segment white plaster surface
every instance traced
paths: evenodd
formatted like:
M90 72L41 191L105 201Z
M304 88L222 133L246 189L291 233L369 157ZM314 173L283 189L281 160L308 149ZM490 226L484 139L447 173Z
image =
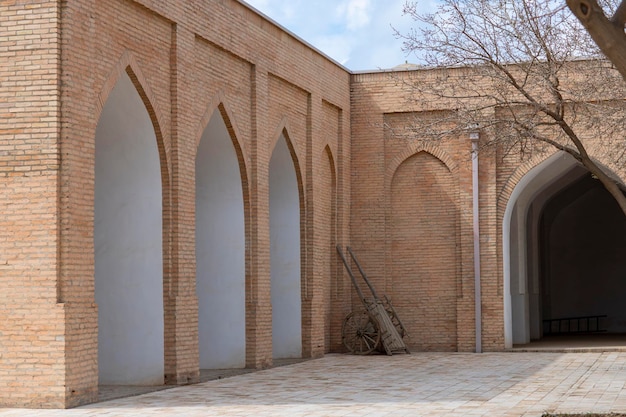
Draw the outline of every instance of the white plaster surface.
M523 177L514 189L508 202L503 221L503 257L504 277L505 347L510 348L514 344L528 343L530 339L530 321L529 300L527 286L527 225L527 216L530 205L537 196L557 181L562 180L565 175L577 165L576 161L570 156L564 153L557 153L534 168Z
M101 115L96 132L95 193L95 296L98 307L99 380L101 384L153 385L163 383L164 365L164 347L162 251L162 198L160 165L156 137L147 110L129 77L125 73L111 93Z
M301 312L300 247L300 208L297 178L293 161L287 145L286 139L281 135L270 160L270 234L271 280L272 326L273 353L274 358L293 358L300 357L302 352Z
M245 364L245 236L243 195L241 178L236 152L221 115L216 111L204 132L197 152L196 163L196 284L199 307L199 337L200 369L244 368Z

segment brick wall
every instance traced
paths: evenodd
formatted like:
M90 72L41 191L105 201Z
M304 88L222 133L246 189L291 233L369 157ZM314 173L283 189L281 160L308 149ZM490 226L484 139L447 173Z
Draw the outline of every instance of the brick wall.
M398 313L413 336L409 342L418 350L448 350L471 351L475 349L474 290L472 215L472 189L471 144L468 131L455 136L443 133L439 141L416 128L431 120L452 120L449 100L422 93L430 82L454 92L455 84L473 79L488 82L467 68L353 74L351 84L352 146L351 159L351 240L377 288L382 288L392 297ZM557 151L553 147L535 146L528 149L503 149L499 147L481 151L479 157L479 192L482 322L482 348L487 351L502 350L505 346L504 288L502 226L507 205L514 189L528 172ZM624 178L624 168L617 163L615 150L622 147L618 134L592 136L583 117L574 126L592 156L620 178ZM587 68L585 63L571 63L570 76L575 76ZM545 130L549 137L559 138L558 132ZM489 141L488 132L481 132L483 143ZM516 111L520 114L528 110L520 106Z
M0 277L0 384L10 388L0 392L1 405L35 407L67 407L97 400L97 307L94 301L93 207L95 131L101 110L121 74L127 72L141 96L154 126L160 154L163 189L164 304L165 326L165 376L168 383L189 383L198 379L197 304L195 289L194 192L195 154L199 139L213 112L219 111L226 123L238 156L243 180L246 220L246 362L249 367L264 367L272 363L269 252L268 183L270 154L281 132L287 135L299 173L302 209L303 356L319 356L329 349L330 310L329 290L333 272L331 242L347 237L349 182L342 178L349 170L349 117L349 72L237 1L213 2L94 1L32 2L23 0L1 5L2 36L0 73L2 77L0 132L0 168L2 228L0 239L3 272ZM321 181L313 180L314 172L320 172ZM314 203L317 194L323 204Z
M348 312L361 307L333 247L351 245L378 292L389 295L412 336L410 343L414 349L471 351L475 348L471 146L468 136L447 136L435 145L412 140L419 132L391 136L385 125L404 130L416 118L441 118L449 113L450 102L416 97L408 85L441 81L438 70L352 74L236 0L169 2L142 0L39 2L15 0L0 5L0 368L0 406L69 407L98 400L98 311L94 299L94 184L95 132L102 109L121 75L128 73L149 114L158 144L163 188L163 286L165 329L165 381L174 384L198 381L198 302L195 292L195 156L200 138L214 112L219 112L226 125L238 158L243 187L246 240L246 366L259 369L272 364L269 240L269 161L281 133L288 141L300 190L302 327L303 357L318 357L329 351L341 351L341 323ZM482 340L484 350L501 350L504 346L502 220L511 193L522 177L552 152L530 154L481 153L479 194L481 238ZM612 161L611 141L589 137L590 153L623 178L624 169ZM471 69L452 69L451 83L472 75Z
M59 303L58 272L58 246L59 228L57 207L59 186L59 141L61 104L58 88L60 80L60 7L55 1L29 2L3 2L0 6L0 196L0 333L0 404L12 404L35 407L50 406L62 407L64 394L64 326L65 306Z
M441 142L424 145L413 137L420 134L407 129L414 124L415 118L445 117L445 105L415 99L408 84L423 76L426 81L435 76L429 72L399 73L378 72L352 75L352 168L351 241L377 291L389 296L411 336L408 344L417 350L448 350L471 351L475 348L474 325L474 290L471 194L471 166L469 137L445 137ZM484 230L486 237L490 230Z
M456 202L458 198L453 176L441 161L423 151L404 160L394 175L391 186L391 209L389 215L390 260L391 296L394 306L407 328L412 346L419 350L457 351L456 325L457 321L456 303L457 299L457 217Z

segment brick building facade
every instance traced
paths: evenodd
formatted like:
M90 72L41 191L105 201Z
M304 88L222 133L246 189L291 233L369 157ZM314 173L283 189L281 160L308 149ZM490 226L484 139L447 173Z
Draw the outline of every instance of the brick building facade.
M474 351L479 340L483 350L501 350L536 336L539 288L509 266L532 263L510 236L521 239L539 217L516 219L517 214L540 209L560 190L578 187L583 174L561 155L481 156L479 164L481 331L476 337L472 169L470 137L458 137L427 147L385 134L384 123L406 124L413 115L445 110L445 103L411 102L388 72L352 73L237 0L176 2L115 0L13 1L0 4L0 373L0 406L65 408L96 401L98 384L180 384L198 381L200 368L268 367L275 358L314 357L342 350L341 321L355 304L351 284L335 254L335 244L353 246L377 288L390 295L410 334L413 350ZM588 209L589 203L570 198L552 210L557 214L574 203ZM431 77L432 71L397 72L396 77ZM604 151L599 141L594 154L602 161ZM615 237L616 255L624 249ZM610 166L622 179L625 172Z

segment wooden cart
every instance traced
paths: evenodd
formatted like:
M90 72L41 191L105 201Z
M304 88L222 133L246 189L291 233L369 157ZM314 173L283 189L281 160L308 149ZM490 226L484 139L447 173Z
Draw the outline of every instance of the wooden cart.
M410 353L403 339L408 336L405 328L387 296L382 299L378 297L377 293L364 272L350 247L347 250L372 294L371 299L365 297L358 284L351 267L344 255L341 247L337 244L337 250L350 277L364 308L363 310L353 311L345 318L342 329L342 342L351 353L363 355L371 353L382 347L388 356L397 353Z

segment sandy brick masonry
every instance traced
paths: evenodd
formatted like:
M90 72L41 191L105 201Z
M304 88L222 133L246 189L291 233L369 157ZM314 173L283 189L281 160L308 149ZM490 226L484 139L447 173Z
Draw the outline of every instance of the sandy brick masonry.
M347 309L336 291L331 302L330 285L341 281L330 247L347 238L349 182L343 177L349 170L349 73L238 1L212 2L95 1L83 0L40 2L20 0L0 3L0 214L0 398L0 404L27 407L65 408L97 400L97 307L94 300L93 204L94 192L94 137L99 115L122 73L129 75L146 106L155 129L161 161L163 191L164 303L165 325L165 376L167 384L198 381L197 298L195 294L194 187L195 152L202 132L214 112L219 110L237 146L243 181L246 216L246 324L246 364L252 368L269 366L272 360L269 273L268 165L274 145L281 133L288 139L298 176L301 199L303 309L303 356L318 357L331 348L331 328L335 328L334 349L338 349L337 320L331 320L333 308L343 317ZM330 170L320 174L321 182L312 173Z
M0 391L0 403L33 406L63 406L65 371L65 305L59 302L58 292L59 256L59 222L58 215L60 155L59 148L61 103L59 88L61 62L59 33L60 25L59 3L55 1L39 2L3 2L0 6L0 156L0 300L0 379L3 388Z
M416 120L430 120L448 115L451 104L443 99L420 97L417 89L410 88L412 83L437 83L444 70L448 82L459 82L474 76L469 68L393 71L352 74L351 173L351 242L378 288L384 288L399 307L402 317L407 317L411 345L420 350L472 351L476 348L474 310L474 244L472 232L472 187L471 144L469 133L455 137L449 135L440 141L428 141L412 128ZM479 204L482 324L481 339L483 351L499 351L505 348L504 322L503 221L506 208L514 188L529 171L555 153L554 148L528 155L496 149L491 152L481 152L479 159ZM589 153L623 178L625 169L614 164L608 141L582 132Z
M276 143L285 138L297 180L300 232L301 347L304 359L344 351L341 338L343 318L361 305L335 253L335 245L352 245L378 292L391 296L411 335L409 346L415 351L471 352L475 351L474 244L472 230L472 173L469 137L447 137L441 143L422 145L410 138L390 135L384 125L408 126L415 117L433 117L449 111L450 103L414 99L398 79L433 83L439 70L352 73L240 1L72 0L60 1L0 0L0 407L69 408L98 401L98 306L95 299L94 209L96 128L110 96L123 77L129 77L146 110L157 144L162 190L162 247L164 383L177 385L199 382L198 297L196 290L196 151L214 113L222 118L236 154L241 179L245 224L245 367L260 370L273 364L270 241L270 163ZM505 344L502 220L512 192L523 176L551 155L500 155L496 152L480 157L479 176L482 309L482 346L485 351L503 351ZM600 138L591 138L590 153L623 178L624 170L609 163L612 150ZM327 361L334 367L364 367L380 359L333 357ZM451 69L451 80L472 76L471 69Z

